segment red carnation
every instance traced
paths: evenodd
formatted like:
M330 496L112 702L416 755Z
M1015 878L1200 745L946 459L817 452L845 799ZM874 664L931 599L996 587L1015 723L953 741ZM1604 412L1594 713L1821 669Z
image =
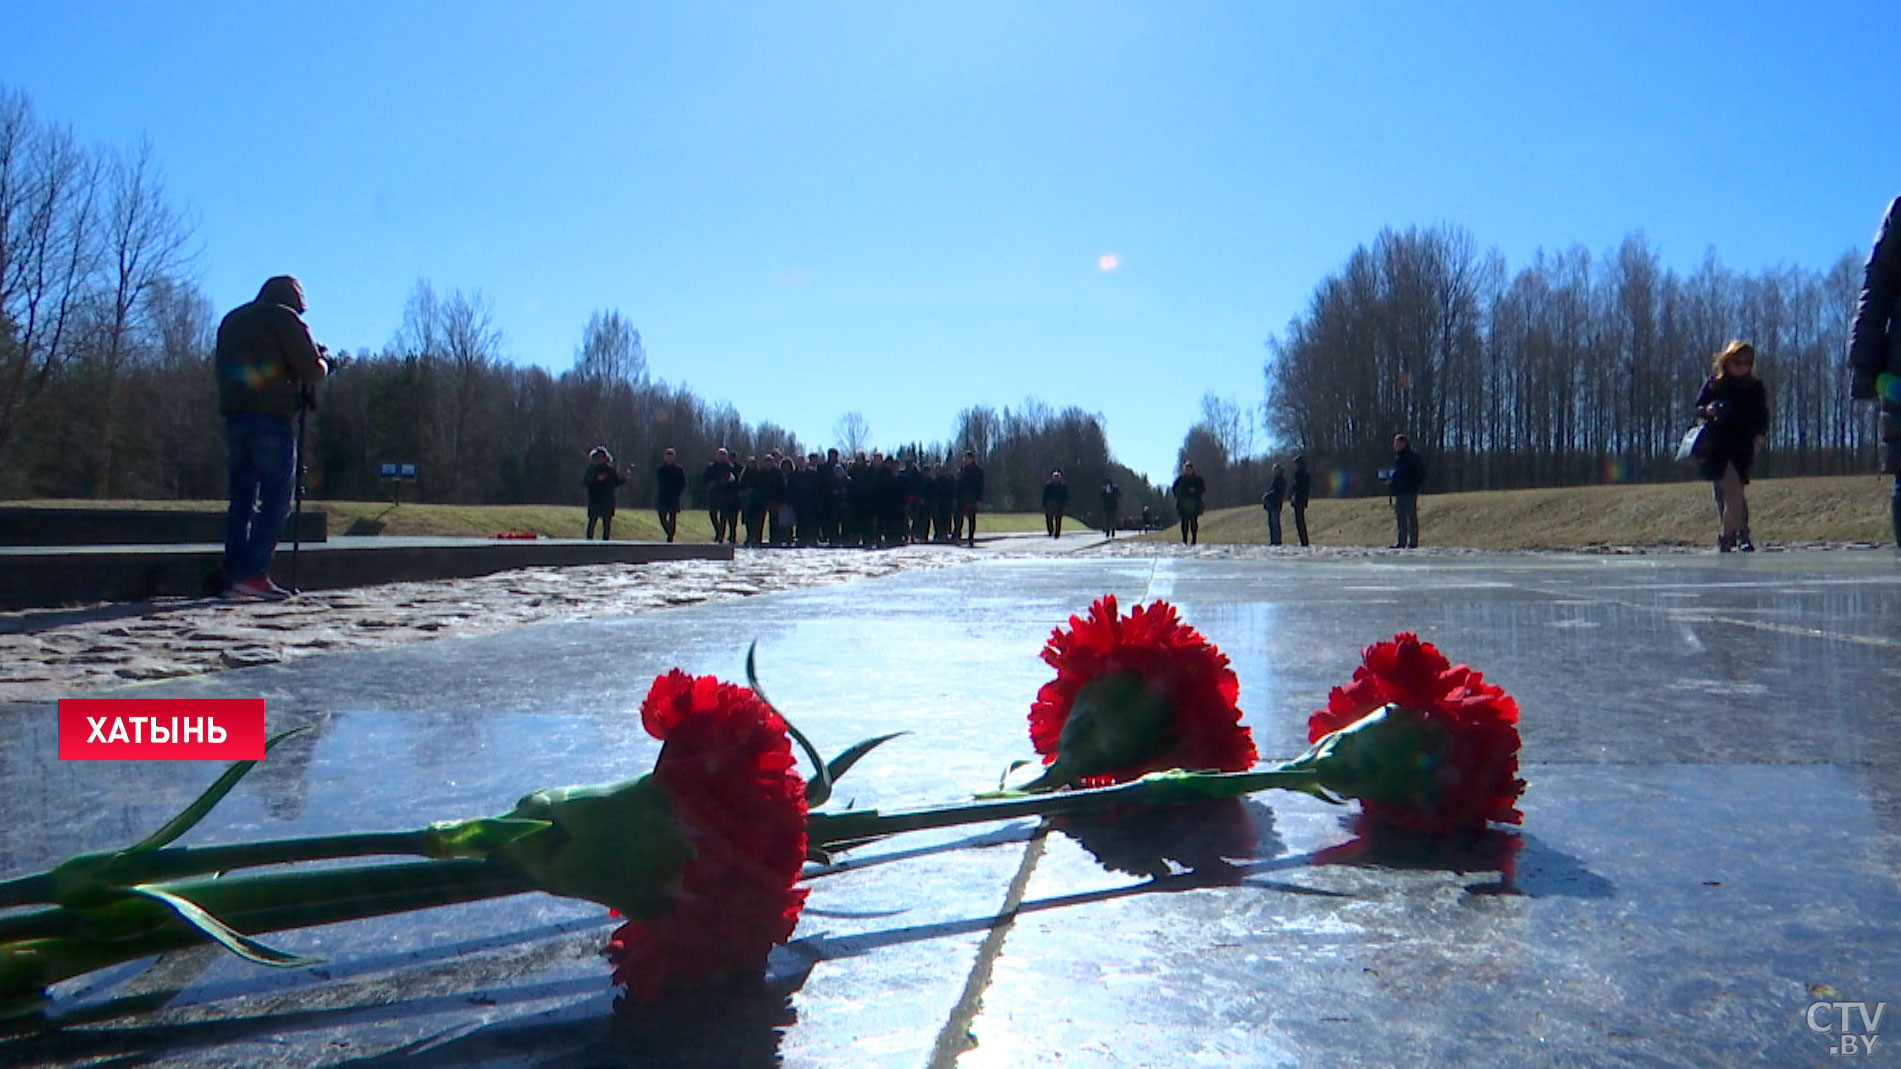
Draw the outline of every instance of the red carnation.
M1408 801L1361 799L1368 816L1389 826L1435 834L1483 828L1488 821L1520 823L1521 813L1514 807L1526 784L1517 778L1518 710L1515 700L1466 665L1452 666L1433 645L1421 642L1416 634L1403 633L1367 648L1350 684L1330 691L1327 709L1314 712L1309 721L1310 742L1348 726L1388 704L1434 737L1418 756L1432 762L1428 771L1435 791Z
M1057 672L1057 678L1042 687L1030 712L1030 738L1049 768L1030 788L1070 785L1094 786L1127 781L1150 772L1170 769L1244 771L1256 761L1255 745L1237 707L1238 683L1227 658L1193 628L1181 623L1175 607L1162 600L1135 609L1126 617L1118 616L1116 598L1107 594L1090 606L1087 618L1071 616L1068 630L1055 629L1041 655Z
M693 852L680 877L665 892L673 907L662 917L625 922L612 936L607 947L615 984L625 985L630 999L644 1003L681 991L705 988L737 976L762 974L771 947L789 940L808 891L794 887L806 853L806 806L803 781L797 773L785 723L751 690L706 677L691 677L677 669L656 679L640 710L645 729L664 743L653 774L670 799L674 824Z

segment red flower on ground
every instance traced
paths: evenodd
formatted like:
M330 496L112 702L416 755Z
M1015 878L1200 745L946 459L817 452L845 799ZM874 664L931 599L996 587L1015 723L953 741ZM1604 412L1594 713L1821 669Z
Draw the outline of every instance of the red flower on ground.
M678 881L666 890L673 908L663 916L624 923L606 946L615 984L624 985L631 1000L641 1002L708 987L738 976L761 975L771 947L789 940L808 891L794 887L806 854L806 802L784 721L750 690L706 676L695 678L677 669L656 679L641 709L643 726L664 743L652 777L666 789L676 826L694 851Z
M1517 703L1500 687L1486 683L1480 673L1464 665L1453 666L1433 645L1421 642L1416 634L1404 633L1366 648L1350 683L1330 691L1327 709L1314 712L1309 719L1309 741L1316 741L1391 703L1442 735L1443 745L1422 758L1435 762L1429 770L1438 788L1435 796L1406 803L1361 799L1367 816L1389 826L1435 834L1481 828L1491 821L1519 824L1522 814L1514 807L1526 784L1516 776L1519 744Z
M1178 768L1195 771L1243 772L1256 762L1255 745L1237 707L1238 683L1226 657L1193 628L1182 623L1175 607L1161 600L1119 617L1115 597L1106 594L1089 607L1087 618L1072 616L1067 627L1054 630L1041 655L1058 676L1041 688L1029 714L1031 741L1049 768L1035 786L1077 785L1094 786L1131 780L1150 772Z

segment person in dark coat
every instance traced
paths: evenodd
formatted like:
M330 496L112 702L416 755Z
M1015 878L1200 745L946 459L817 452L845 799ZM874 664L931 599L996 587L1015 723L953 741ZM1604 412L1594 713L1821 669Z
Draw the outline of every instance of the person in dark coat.
M791 458L775 454L765 471L761 472L766 489L765 494L769 534L768 544L786 546L792 545L797 523L796 510L791 503L792 486L797 467Z
M677 453L672 447L663 451L662 463L656 470L655 510L666 541L670 543L675 540L678 518L687 481L686 471L677 462Z
M875 548L877 525L877 474L882 466L882 454L874 452L870 459L862 453L856 454L848 470L848 510L850 518L849 544L867 548Z
M740 502L740 517L745 529L744 546L763 547L766 535L766 488L763 473L765 469L758 456L747 456L738 476L738 486Z
M214 361L226 447L229 496L220 595L229 600L282 600L293 592L273 583L268 570L293 502L299 463L295 417L307 403L311 391L330 371L326 350L314 341L301 315L306 309L304 290L296 278L287 275L267 279L254 300L228 312L218 327Z
M1064 515L1068 501L1069 489L1060 470L1051 473L1042 490L1041 504L1046 520L1046 530L1049 537L1060 538Z
M1397 535L1395 544L1390 548L1401 549L1417 548L1419 535L1418 498L1426 478L1425 463L1412 448L1407 435L1399 434L1393 438L1395 457L1389 485L1395 513Z
M1106 537L1113 539L1119 522L1119 507L1121 492L1118 486L1110 479L1105 479L1100 490L1100 501L1103 514L1104 532Z
M1273 476L1268 488L1262 499L1262 504L1265 511L1270 546L1281 546L1283 539L1282 532L1281 513L1288 486L1288 481L1282 465L1274 464L1272 470Z
M1700 390L1694 406L1707 425L1698 445L1700 475L1713 484L1721 528L1718 543L1719 552L1755 550L1749 531L1748 507L1744 487L1748 484L1755 450L1765 441L1770 419L1766 387L1754 374L1756 354L1751 344L1734 340L1713 358L1713 373Z
M936 505L934 524L934 542L956 542L959 527L956 505L956 475L948 461L939 467L937 478Z
M885 456L874 474L874 483L877 502L877 544L882 547L902 546L906 538L906 506L907 490L906 481L897 456Z
M1173 483L1170 491L1176 499L1182 540L1183 544L1198 544L1199 518L1203 510L1203 501L1206 491L1206 482L1196 471L1193 463L1185 463L1181 473Z
M596 446L589 454L589 466L584 470L583 482L587 495L587 524L585 539L593 539L597 520L600 525L602 540L611 540L611 524L616 511L616 497L618 488L628 480L615 466L612 456L604 446Z
M961 521L967 545L974 547L978 513L985 493L983 469L978 465L976 455L973 450L965 450L963 466L957 474L955 493L958 515Z
M816 546L822 536L824 485L820 454L812 451L803 458L795 472L790 491L796 515L795 542L802 547Z
M826 544L836 547L848 544L850 508L849 500L851 481L847 466L841 461L835 460L826 464L829 482L825 486L826 532Z
M921 468L917 479L918 509L916 523L913 529L913 541L922 544L930 541L938 510L940 492L936 464L926 463Z
M905 498L905 508L904 521L906 542L921 543L928 539L929 527L929 515L927 503L929 477L928 466L920 467L914 456L905 462L901 475Z
M1294 472L1292 477L1290 500L1299 544L1303 547L1310 546L1306 517L1306 511L1310 497L1312 481L1311 473L1308 471L1304 455L1297 455L1294 459Z
M1891 520L1897 548L1901 548L1901 197L1891 202L1873 244L1858 297L1848 354L1851 373L1851 397L1857 400L1878 401L1882 472L1894 476L1891 494Z
M716 459L703 470L702 479L707 495L709 518L713 528L713 542L731 542L737 537L739 506L738 476L741 469L732 461L729 451L722 447L717 450Z

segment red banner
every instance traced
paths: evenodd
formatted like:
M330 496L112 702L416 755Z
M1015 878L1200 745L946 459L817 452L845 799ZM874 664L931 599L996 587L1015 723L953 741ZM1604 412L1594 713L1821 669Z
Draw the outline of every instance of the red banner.
M265 699L63 699L58 702L60 760L259 760L264 757L265 729Z

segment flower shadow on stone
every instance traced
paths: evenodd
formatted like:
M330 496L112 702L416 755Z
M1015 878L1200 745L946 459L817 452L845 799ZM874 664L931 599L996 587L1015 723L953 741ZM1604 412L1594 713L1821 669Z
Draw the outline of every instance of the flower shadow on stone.
M1280 855L1284 847L1275 832L1273 811L1264 804L1240 798L1204 800L1162 807L1130 807L1098 814L1053 817L1051 826L1077 842L1107 870L1156 879L1177 875L1184 870L1213 883L1239 883L1246 870L1236 864Z
M1615 885L1576 857L1556 851L1533 836L1514 830L1488 828L1479 832L1425 838L1389 826L1363 814L1342 823L1355 838L1308 856L1312 865L1344 865L1371 868L1445 871L1459 874L1498 872L1498 881L1469 885L1468 893L1603 899L1615 897Z
M1496 871L1500 877L1497 882L1470 885L1466 890L1475 894L1521 894L1515 884L1518 854L1523 845L1523 834L1491 828L1452 835L1424 836L1394 827L1363 813L1344 822L1354 838L1310 854L1307 861L1314 866L1335 865L1370 868L1440 871L1462 874Z
M1551 848L1535 837L1519 831L1489 827L1481 831L1441 836L1420 836L1361 814L1341 822L1354 838L1307 856L1308 865L1337 865L1398 870L1435 870L1459 874L1497 872L1499 880L1469 885L1466 890L1473 894L1609 899L1616 896L1615 885L1577 858Z
M621 1000L611 1022L607 1064L646 1066L713 1066L745 1069L783 1065L780 1047L785 1034L799 1019L790 999L809 974L814 962L806 960L793 981L771 976L764 979L742 978L697 993L695 997L672 999L650 1005Z

